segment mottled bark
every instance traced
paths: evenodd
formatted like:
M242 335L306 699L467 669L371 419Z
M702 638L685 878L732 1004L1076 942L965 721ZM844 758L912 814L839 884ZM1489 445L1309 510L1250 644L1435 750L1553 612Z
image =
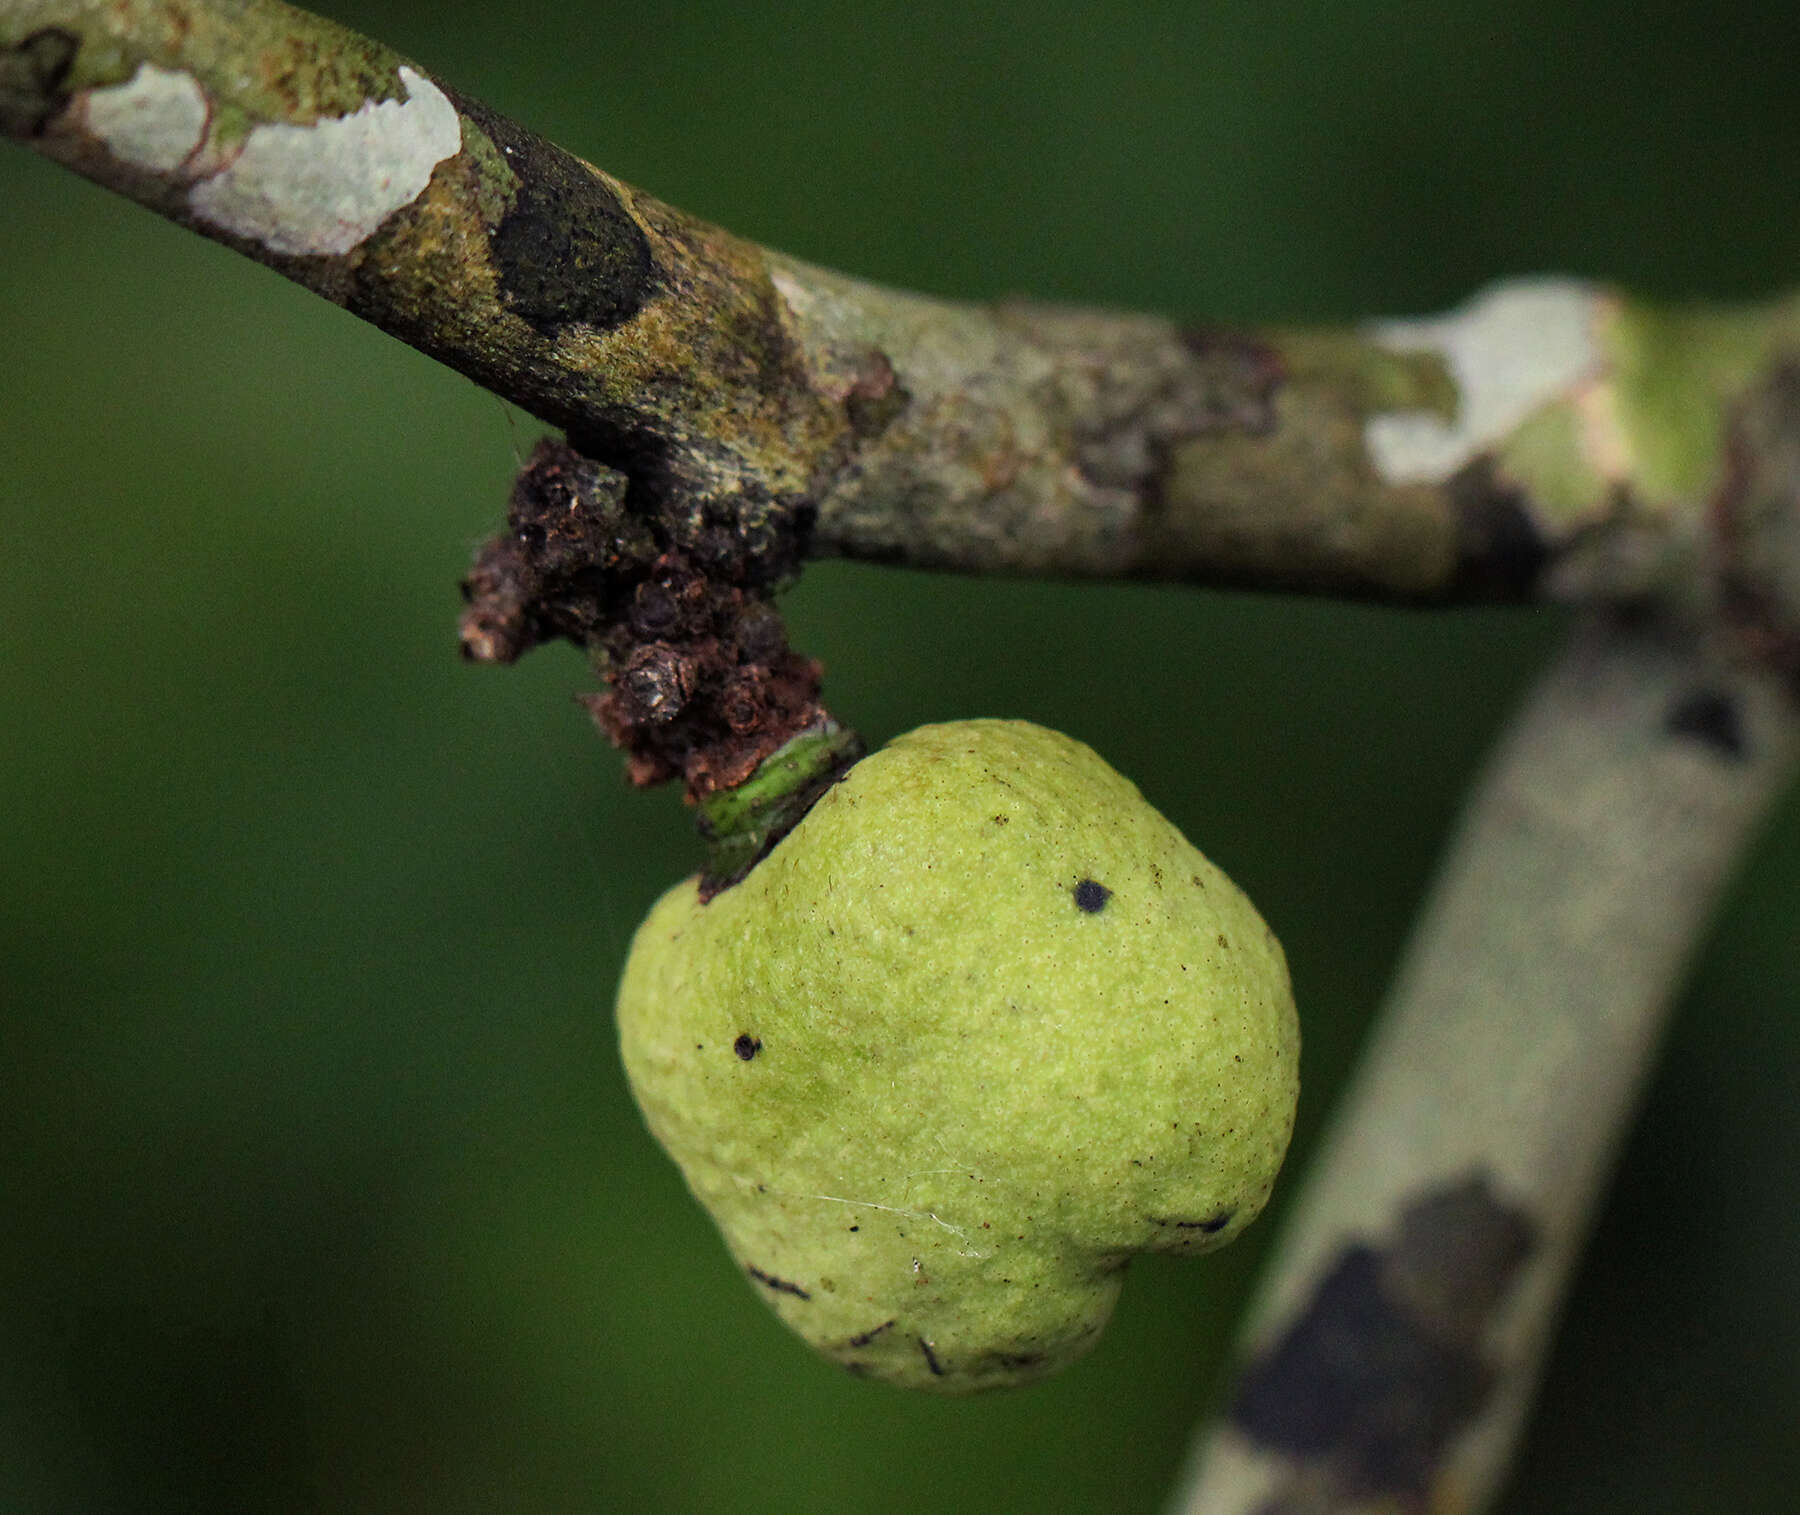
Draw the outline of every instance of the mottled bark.
M1529 1407L1559 1306L1680 979L1744 847L1800 757L1800 718L1785 680L1721 656L1720 645L1656 618L1605 618L1587 627L1538 684L1473 795L1375 1031L1274 1255L1243 1341L1241 1373L1219 1422L1202 1441L1173 1515L1418 1515L1480 1511L1496 1490Z
M1172 580L1426 602L1542 597L1622 601L1660 592L1715 555L1707 506L1733 473L1725 444L1732 414L1783 363L1800 362L1800 305L1669 316L1571 280L1504 286L1440 321L1379 323L1357 330L1220 330L1119 313L927 300L807 266L690 218L520 128L379 45L272 0L10 0L0 11L0 123L19 140L310 287L564 430L576 449L626 478L635 511L738 532L742 553L834 555L970 572Z

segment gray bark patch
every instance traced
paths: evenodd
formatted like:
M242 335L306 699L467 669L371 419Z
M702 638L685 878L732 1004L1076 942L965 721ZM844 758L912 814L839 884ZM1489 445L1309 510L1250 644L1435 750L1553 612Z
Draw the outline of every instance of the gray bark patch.
M1263 1448L1301 1460L1325 1476L1338 1498L1357 1502L1389 1500L1404 1509L1423 1508L1445 1448L1453 1436L1482 1410L1498 1374L1483 1346L1494 1313L1534 1246L1535 1228L1527 1215L1498 1199L1485 1173L1420 1195L1402 1211L1395 1237L1384 1247L1356 1242L1344 1248L1306 1306L1281 1337L1245 1369L1231 1414L1237 1427Z

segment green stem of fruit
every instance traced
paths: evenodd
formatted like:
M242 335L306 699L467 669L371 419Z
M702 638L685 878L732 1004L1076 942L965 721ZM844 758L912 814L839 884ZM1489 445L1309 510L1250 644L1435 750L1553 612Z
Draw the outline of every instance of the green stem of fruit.
M703 901L742 879L804 817L818 798L842 777L867 749L856 731L828 722L797 735L764 761L742 785L707 796L698 806L698 826L707 847L707 859L701 874L700 893Z

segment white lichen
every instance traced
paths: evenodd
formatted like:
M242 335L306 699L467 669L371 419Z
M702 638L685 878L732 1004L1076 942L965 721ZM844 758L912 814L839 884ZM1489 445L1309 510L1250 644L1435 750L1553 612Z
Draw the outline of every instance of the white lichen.
M408 98L366 104L351 114L303 126L275 122L254 127L230 166L193 186L188 203L198 219L284 255L343 255L365 241L396 211L413 201L425 188L436 165L461 149L461 125L451 101L429 80L403 65L398 72Z
M101 141L113 158L155 173L171 173L180 168L203 141L209 114L205 95L192 75L145 62L126 83L92 89L85 98L85 124L89 133Z
M1594 330L1605 298L1596 287L1569 278L1508 281L1482 292L1459 309L1437 318L1375 322L1367 330L1372 341L1394 352L1435 352L1442 357L1459 392L1459 408L1453 421L1427 411L1390 412L1371 417L1365 425L1365 446L1378 473L1387 483L1441 483L1481 453L1497 445L1537 408L1566 394L1601 371L1603 358Z

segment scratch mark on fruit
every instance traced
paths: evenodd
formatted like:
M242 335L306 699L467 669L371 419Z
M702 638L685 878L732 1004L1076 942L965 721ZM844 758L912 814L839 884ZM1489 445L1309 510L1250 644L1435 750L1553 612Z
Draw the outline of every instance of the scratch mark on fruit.
M932 1374L940 1377L945 1375L945 1370L935 1353L930 1342L920 1335L917 1339L929 1369Z
M807 1191L797 1191L773 1188L738 1175L732 1175L734 1181L745 1187L751 1187L786 1198L818 1201L891 1214L904 1218L928 1220L950 1233L968 1246L968 1250L958 1249L956 1255L973 1260L985 1260L989 1253L973 1248L968 1230L945 1220L935 1212L882 1204L868 1200ZM946 1169L933 1171L958 1171Z
M876 1338L896 1324L895 1318L890 1318L876 1326L852 1336L848 1340L848 1346L855 1348L865 1347Z
M753 1265L746 1265L746 1270L749 1276L776 1292L789 1294L802 1300L810 1300L811 1293L795 1282L772 1275Z

